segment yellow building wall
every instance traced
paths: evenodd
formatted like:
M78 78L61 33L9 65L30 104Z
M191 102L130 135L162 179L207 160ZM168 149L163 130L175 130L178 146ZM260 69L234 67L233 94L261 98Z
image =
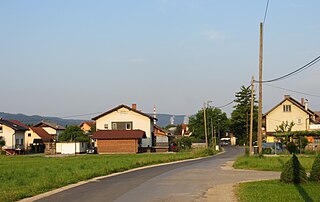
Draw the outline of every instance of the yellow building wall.
M33 144L34 139L41 139L41 137L37 135L34 131L30 130L29 130L25 132L25 146L26 150L30 145L32 142ZM29 138L29 134L31 135Z
M309 128L309 119L308 121L309 116L306 112L299 108L295 105L290 102L290 101L287 100L284 102L272 111L266 116L266 131L269 132L275 132L276 128L283 122L289 121L287 122L289 123L294 122L295 124L292 129L292 131L303 131ZM291 105L291 112L284 112L283 109L283 105ZM301 122L299 124L299 118Z

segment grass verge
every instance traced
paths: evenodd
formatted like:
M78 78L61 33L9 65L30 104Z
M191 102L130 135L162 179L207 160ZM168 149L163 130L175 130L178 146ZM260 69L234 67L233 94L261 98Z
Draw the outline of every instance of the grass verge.
M264 202L268 202L273 201L282 202L293 201L297 202L301 201L302 202L306 201L310 202L315 201L320 201L320 196L319 192L320 188L320 183L313 183L309 182L304 184L294 185L296 184L289 184L283 183L278 180L270 180L268 181L263 181L242 183L237 187L236 192L238 198L240 202L257 202L255 201Z
M52 190L61 187L81 181L93 178L144 166L162 163L208 156L217 153L212 150L205 150L197 150L167 154L133 154L111 155L82 155L63 157L52 158L41 156L0 156L0 201L13 201L32 196Z
M234 168L241 169L261 170L262 171L281 171L283 167L283 165L291 158L291 154L290 156L281 156L267 157L261 156L263 157L255 156L251 157L247 156L239 156L233 165ZM313 155L307 156L297 155L298 158L300 162L306 170L306 172L310 172L315 156Z

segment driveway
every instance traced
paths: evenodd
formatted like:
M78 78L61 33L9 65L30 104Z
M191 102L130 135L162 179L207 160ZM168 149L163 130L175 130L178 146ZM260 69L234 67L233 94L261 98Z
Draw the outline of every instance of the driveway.
M119 202L150 201L220 201L236 201L233 191L233 187L237 182L247 181L279 178L280 172L266 172L256 171L236 170L231 167L232 163L238 155L241 155L244 151L243 149L234 147L228 147L224 153L208 158L174 164L158 166L126 173L119 175L104 178L86 183L82 185L39 199L38 201L66 201L70 202L75 201L115 201Z

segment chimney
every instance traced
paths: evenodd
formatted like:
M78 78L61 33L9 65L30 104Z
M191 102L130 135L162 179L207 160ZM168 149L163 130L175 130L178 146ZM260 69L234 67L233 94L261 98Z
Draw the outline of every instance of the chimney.
M308 109L308 101L309 100L305 99L305 104L304 104L306 112Z
M284 95L284 99L289 99L290 97L290 95Z
M305 102L304 104L304 98L301 98L301 103L304 107Z
M136 104L132 104L132 109L137 110L137 105Z

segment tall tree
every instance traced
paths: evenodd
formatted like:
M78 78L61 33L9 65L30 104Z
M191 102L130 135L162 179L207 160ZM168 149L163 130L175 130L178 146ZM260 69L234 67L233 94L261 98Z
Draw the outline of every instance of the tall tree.
M80 127L81 126L74 125L70 125L72 126L69 126L61 133L59 137L59 141L87 141L89 140L89 136L82 131Z
M221 109L212 107L208 107L207 109L206 107L206 121L208 136L208 140L210 144L212 141L212 133L215 128L216 134L221 134L221 135L228 130L229 130L229 121L227 117L226 113L222 112ZM198 139L202 139L203 140L205 139L204 124L204 114L203 109L202 109L197 112L197 114L189 118L189 130L192 132L192 136Z
M248 87L247 89L245 86L241 86L240 91L235 93L235 97L236 97L234 101L236 104L232 113L231 114L231 131L235 134L238 139L238 143L242 145L243 144L244 144L248 145L249 135L250 121L250 117L251 95L251 89ZM253 129L254 139L256 139L257 132L258 112L257 114L258 109L256 105L254 105L253 124ZM254 103L256 103L255 94L254 96Z

